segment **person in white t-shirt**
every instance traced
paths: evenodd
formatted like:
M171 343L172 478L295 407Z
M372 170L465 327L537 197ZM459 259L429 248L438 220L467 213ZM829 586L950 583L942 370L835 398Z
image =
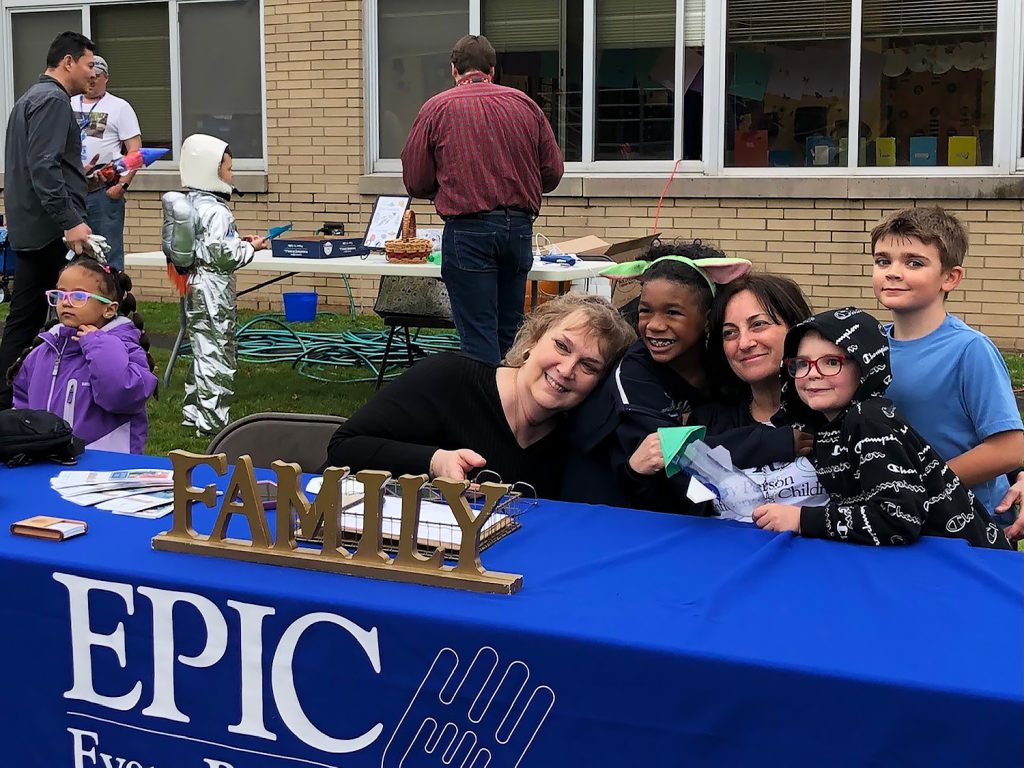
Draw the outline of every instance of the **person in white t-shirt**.
M100 166L142 147L140 126L135 111L128 102L108 92L109 68L105 59L96 55L94 68L95 78L91 87L83 94L72 99L72 106L82 132L82 159L85 166L96 157ZM111 248L107 261L119 270L124 268L123 236L125 209L125 195L134 176L133 170L127 174L114 186L93 191L87 195L87 220L93 231L105 237Z

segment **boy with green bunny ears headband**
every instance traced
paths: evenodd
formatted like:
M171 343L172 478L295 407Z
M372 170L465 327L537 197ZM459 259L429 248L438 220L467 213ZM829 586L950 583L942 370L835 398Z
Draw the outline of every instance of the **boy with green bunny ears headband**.
M705 364L708 317L716 285L732 280L752 269L749 260L729 258L722 252L699 241L655 242L643 260L614 265L601 273L614 281L637 280L643 285L637 308L638 339L605 381L582 405L570 413L570 439L572 446L562 490L563 500L696 514L710 513L706 506L695 507L685 498L689 479L684 473L667 478L658 444L648 444L649 435L656 439L658 428L684 425L690 411L712 395Z

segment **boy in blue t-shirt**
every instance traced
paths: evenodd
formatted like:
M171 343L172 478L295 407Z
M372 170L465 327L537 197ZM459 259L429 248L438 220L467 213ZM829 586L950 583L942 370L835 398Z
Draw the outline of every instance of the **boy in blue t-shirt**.
M926 439L997 520L1006 527L1008 538L1019 538L1024 529L1024 515L1017 519L1021 497L1024 493L1024 426L1017 408L1005 362L989 338L945 311L945 298L961 282L969 238L959 220L940 207L903 209L886 217L870 232L873 256L872 288L880 303L892 312L892 324L888 326L893 380L887 394L908 422Z

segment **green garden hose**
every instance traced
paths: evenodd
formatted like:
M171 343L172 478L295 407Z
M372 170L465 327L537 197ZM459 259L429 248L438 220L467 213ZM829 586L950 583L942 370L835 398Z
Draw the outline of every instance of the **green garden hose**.
M240 361L257 364L290 364L300 375L319 381L345 383L376 381L384 359L388 331L298 332L281 319L282 315L260 315L243 324L236 332L237 354ZM414 360L443 351L458 351L460 338L454 333L422 333L418 331L410 337ZM407 364L408 360L404 332L397 328L392 342L388 366ZM367 367L373 375L355 378L330 374L338 369ZM179 354L190 355L190 346L185 341ZM398 372L385 374L385 379L393 378Z

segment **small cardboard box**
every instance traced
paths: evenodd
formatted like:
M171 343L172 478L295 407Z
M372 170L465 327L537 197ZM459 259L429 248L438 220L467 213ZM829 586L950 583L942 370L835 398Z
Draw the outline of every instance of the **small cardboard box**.
M369 253L369 249L362 245L362 238L296 238L286 239L280 238L271 241L272 253L273 257L288 258L300 258L317 259L364 255Z
M638 260L660 234L656 233L611 244L593 235L560 242L553 243L562 253L573 254L584 260L603 260L616 263ZM617 308L621 307L638 297L641 289L637 281L616 282L612 295L612 303Z

